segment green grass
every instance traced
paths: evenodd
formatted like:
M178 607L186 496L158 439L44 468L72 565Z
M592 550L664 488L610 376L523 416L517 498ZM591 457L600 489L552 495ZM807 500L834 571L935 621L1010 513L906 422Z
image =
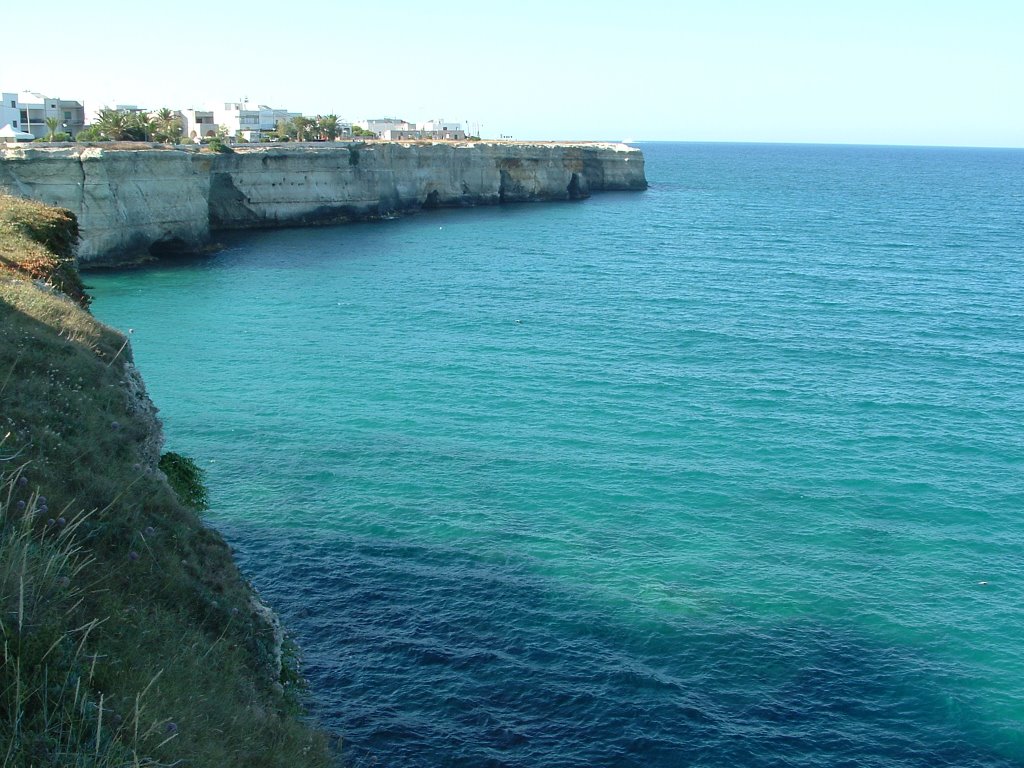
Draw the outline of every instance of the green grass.
M92 318L69 252L77 235L71 215L0 196L0 653L0 766L50 765L325 766L331 763L326 736L301 722L296 669L280 665L282 639L237 568L223 539L198 520L196 497L180 499L159 467L162 446L158 421L134 369L127 338Z

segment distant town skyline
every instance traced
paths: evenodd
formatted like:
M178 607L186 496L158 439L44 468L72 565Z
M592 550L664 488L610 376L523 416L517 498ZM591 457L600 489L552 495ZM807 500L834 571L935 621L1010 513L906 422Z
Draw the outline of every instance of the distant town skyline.
M608 7L571 0L547 4L532 0L482 8L404 2L334 5L319 0L292 10L257 2L240 11L222 6L160 9L115 1L94 14L67 0L53 0L43 19L34 8L15 5L5 11L5 27L14 39L31 40L31 52L0 58L0 90L37 91L50 96L84 101L87 112L117 104L182 109L245 99L304 114L336 114L350 121L389 116L414 121L445 118L487 138L792 142L1024 147L1024 105L1018 97L1024 58L1018 37L1024 26L1024 4L1001 1L959 2L816 2L789 0L768 4L731 0L713 3L641 1Z

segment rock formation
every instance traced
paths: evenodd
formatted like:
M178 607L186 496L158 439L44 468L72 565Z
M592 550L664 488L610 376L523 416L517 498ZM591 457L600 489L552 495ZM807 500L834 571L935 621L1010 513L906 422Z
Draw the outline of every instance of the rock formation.
M506 143L422 143L372 142L289 145L282 144L242 146L229 153L211 154L193 148L126 145L56 147L18 146L0 150L0 190L70 209L78 216L82 239L77 256L84 265L193 251L209 242L211 230L254 228L361 220L421 209L530 201L583 199L593 191L646 189L642 152L616 144Z

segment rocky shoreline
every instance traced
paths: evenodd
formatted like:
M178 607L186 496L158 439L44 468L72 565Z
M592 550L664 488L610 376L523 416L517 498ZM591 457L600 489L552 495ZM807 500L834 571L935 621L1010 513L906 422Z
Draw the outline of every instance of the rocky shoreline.
M82 236L77 255L82 266L94 266L203 250L217 230L314 225L374 219L423 209L540 201L586 199L592 192L647 189L642 151L622 144L592 143L444 142L380 142L239 145L219 154L194 147L170 147L149 144L27 145L0 149L0 190L68 209L77 216Z

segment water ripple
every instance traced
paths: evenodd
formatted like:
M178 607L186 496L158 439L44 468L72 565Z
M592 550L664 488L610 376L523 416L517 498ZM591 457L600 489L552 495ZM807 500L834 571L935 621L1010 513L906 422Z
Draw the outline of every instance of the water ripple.
M350 764L410 766L1024 766L1022 616L1024 528L1024 255L1024 152L877 148L648 145L649 192L598 195L584 203L436 213L382 224L224 236L231 247L213 260L91 276L100 318L134 330L135 356L166 421L169 447L197 457L208 467L214 520L304 648L314 707L322 722L343 736Z

